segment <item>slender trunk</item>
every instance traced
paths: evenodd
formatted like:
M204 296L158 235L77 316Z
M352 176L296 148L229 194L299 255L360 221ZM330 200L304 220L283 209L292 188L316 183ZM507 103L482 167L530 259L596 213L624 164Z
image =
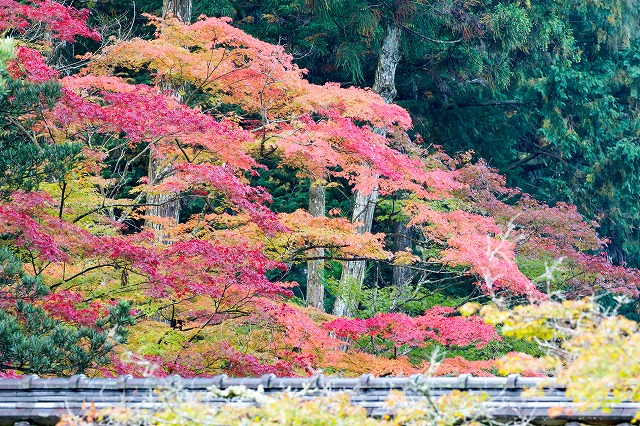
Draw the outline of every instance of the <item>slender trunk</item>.
M179 194L173 193L168 194L149 194L147 197L147 203L151 205L146 210L146 215L170 219L171 226L179 223L180 209ZM162 11L162 16L172 15L185 23L190 23L192 11L192 0L163 0ZM148 169L148 178L150 183L159 183L162 179L162 175L171 169L171 164L165 165L161 164L152 150L150 149ZM144 224L149 228L156 230L162 230L164 225L147 219ZM165 233L160 237L163 241L169 238L168 233Z
M401 28L395 21L387 25L376 71L373 91L381 95L386 103L392 103L397 94L395 83L396 68L401 58L400 44ZM341 293L336 300L333 311L334 315L349 316L354 312L357 303L354 297L362 287L366 266L366 261L344 262L340 285ZM374 211L378 196L378 189L376 188L369 194L363 194L356 190L352 222L363 222L357 229L359 233L371 232ZM377 134L386 135L386 129L373 129Z
M192 8L192 0L163 0L162 12L162 16L165 17L168 15L172 15L178 18L183 22L188 24L191 22Z
M356 297L360 290L364 279L366 265L366 261L351 261L349 262L344 262L342 272L340 283L340 293L336 300L334 307L333 314L339 316L350 316L354 311L356 307ZM375 206L378 196L378 190L376 187L371 194L366 195L356 190L354 210L352 218L352 222L360 224L356 228L357 232L362 234L371 231Z
M324 260L309 260L307 263L307 285L306 296L308 306L312 306L322 310L324 309L324 286L322 281L322 277L324 268ZM325 215L325 208L326 186L324 181L314 181L312 178L309 194L309 212L312 216L319 217ZM324 256L324 249L321 248L311 249L309 253L311 257L320 257Z

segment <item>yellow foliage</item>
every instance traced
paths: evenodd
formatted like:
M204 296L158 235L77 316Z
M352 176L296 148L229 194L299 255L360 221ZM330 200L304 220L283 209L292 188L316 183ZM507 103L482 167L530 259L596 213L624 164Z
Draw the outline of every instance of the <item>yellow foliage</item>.
M581 300L557 302L548 301L537 305L519 306L511 310L500 310L493 306L483 307L482 312L490 323L503 326L503 334L537 341L548 350L548 355L538 359L522 354L510 354L495 363L502 374L522 372L528 370L555 372L558 381L566 386L566 393L583 409L606 408L607 403L625 401L640 401L640 359L637 355L640 351L640 336L638 324L621 316L613 316L601 311L593 299L587 298Z
M321 394L312 398L306 398L285 393L273 396L250 390L240 388L233 391L233 396L240 396L246 404L226 404L219 408L201 402L203 396L167 390L160 395L161 409L139 409L123 407L113 407L100 411L92 410L90 415L83 419L71 416L63 417L59 426L82 426L112 424L125 425L139 424L164 426L193 425L277 425L358 426L362 425L451 426L455 425L480 426L478 419L483 419L488 417L483 404L488 398L486 394L468 394L464 392L456 391L433 400L433 405L425 399L419 402L408 401L401 392L392 391L386 402L387 406L397 412L397 416L392 420L388 415L381 419L368 418L365 409L351 404L349 394L343 392L331 394ZM211 389L209 396L222 394L218 389Z
M468 302L458 308L458 310L462 316L467 317L476 314L477 311L481 308L481 304L477 302Z

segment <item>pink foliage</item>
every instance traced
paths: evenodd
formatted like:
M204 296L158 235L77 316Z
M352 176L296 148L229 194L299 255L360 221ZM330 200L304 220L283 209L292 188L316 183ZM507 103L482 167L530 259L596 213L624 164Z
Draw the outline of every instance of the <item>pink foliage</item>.
M208 115L180 104L172 97L160 94L153 88L142 85L131 85L118 78L86 76L66 78L62 80L64 86L62 102L57 105L53 113L54 119L60 130L66 133L73 132L76 127L95 127L99 132L124 133L133 143L152 142L156 156L170 158L175 173L170 177L149 187L150 191L164 193L194 190L203 195L218 193L224 195L231 203L231 207L246 213L264 230L269 233L286 231L277 218L264 204L271 201L270 195L262 188L251 187L240 175L242 171L255 172L252 168L261 167L244 151L243 146L253 139L251 134L228 121L218 121ZM183 155L183 147L207 150L213 157L202 163L196 163ZM225 165L214 165L215 161Z
M208 241L194 240L175 243L160 252L158 269L152 282L152 294L166 297L171 289L178 296L189 294L207 295L213 297L233 296L234 294L241 298L251 298L259 296L274 297L278 295L291 296L292 292L268 280L265 275L268 270L278 268L283 269L284 265L270 260L261 252L239 246L228 247L215 245Z
M240 352L228 345L222 345L220 352L223 357L227 360L229 364L224 370L229 374L240 377L255 376L259 376L265 374L275 374L281 376L294 376L296 375L290 362L284 361L278 361L275 365L263 364L256 356Z
M224 246L207 241L193 240L158 246L151 244L153 240L149 233L140 233L128 236L94 236L78 226L59 219L48 212L53 202L46 194L15 192L12 204L0 204L0 233L11 239L14 246L22 247L30 251L36 264L67 262L79 255L90 265L105 268L123 268L137 272L147 277L149 284L147 291L154 296L182 297L195 295L212 297L223 306L234 306L238 309L256 297L276 298L292 296L292 291L266 278L267 271L277 268L284 269L285 265L269 260L261 251L238 245ZM109 306L96 302L85 305L81 293L67 291L60 291L47 296L43 302L43 307L57 317L71 323L89 325L107 313Z
M257 300L254 304L258 310L255 315L258 319L267 321L283 329L279 337L284 345L282 349L287 353L291 352L294 348L298 348L301 354L321 354L336 349L344 343L329 335L326 329L314 322L307 311L299 307L276 301L265 299Z
M517 190L506 188L504 178L481 162L464 168L460 171L459 180L465 184L462 193L480 209L494 217L496 222L505 226L510 223L517 228L518 243L513 245L511 250L519 255L534 258L542 258L550 256L554 259L563 259L560 269L568 269L573 277L566 280L571 296L578 297L604 290L636 297L639 293L640 277L637 270L613 265L604 256L590 253L603 251L607 241L598 237L596 229L597 223L588 223L575 206L559 203L552 207L548 206ZM517 203L507 203L502 200L505 195L516 198Z
M424 232L432 239L444 245L444 249L437 260L452 266L468 266L472 274L482 278L480 285L487 293L494 293L500 290L505 290L515 294L524 295L534 299L545 298L534 285L519 269L515 262L515 243L509 240L493 218L460 210L448 211L439 211L424 203L414 203L409 205L408 209L413 215L409 225L421 224Z
M87 75L66 77L61 81L65 89L62 101L57 107L54 115L64 129L68 126L81 127L89 125L98 126L101 132L123 132L134 142L152 141L158 139L174 144L176 140L187 146L205 148L230 165L243 169L249 169L257 166L255 160L244 151L243 145L253 140L253 136L232 122L217 120L213 117L179 103L174 97L161 93L155 88L143 85L133 85L120 78ZM162 153L162 144L158 144L157 149Z
M277 232L285 232L286 228L278 222L277 215L264 205L271 201L271 195L261 187L253 187L242 181L234 172L230 166L216 166L208 164L181 163L176 166L177 173L176 177L189 188L196 188L200 185L211 188L224 194L234 207L248 214L251 219L262 229L270 234Z
M80 325L89 327L94 326L97 320L106 316L109 311L109 307L98 301L93 301L85 308L77 308L77 305L84 303L84 296L78 292L68 291L59 291L61 292L48 294L44 299L42 306L53 318L60 319L72 324Z
M273 364L266 363L253 355L241 352L233 348L226 342L221 342L206 353L202 354L185 349L185 351L167 359L156 355L138 355L126 353L119 357L112 357L110 368L101 368L100 373L107 377L115 377L129 373L135 377L167 377L171 375L178 375L182 377L210 377L213 375L206 371L206 365L212 362L219 363L220 371L230 375L240 377L259 376L265 374L275 374L281 376L296 376L295 364L302 363L298 358L291 361L283 360L277 361Z
M316 121L307 114L303 115L293 126L294 131L287 128L281 128L283 135L277 144L283 149L283 156L286 163L302 169L307 173L315 177L325 176L329 174L346 179L358 190L364 193L369 193L375 188L379 187L382 193L386 194L401 190L413 191L419 196L430 199L438 198L461 185L454 180L455 172L446 170L427 170L421 161L404 154L389 146L390 140L366 127L359 126L350 118L341 116L337 110L331 109L322 112L322 118Z
M457 315L453 308L440 306L432 308L426 311L423 316L415 318L416 323L424 325L428 329L434 329L437 335L435 339L440 343L446 346L466 346L474 343L476 347L480 348L494 340L501 340L494 327L488 324L480 317L474 316L464 317Z
M24 375L22 374L17 373L16 370L3 370L5 371L0 371L0 378L14 379L18 379L24 377Z
M0 234L5 234L14 235L14 245L36 252L43 260L50 261L62 261L68 259L68 256L56 241L55 238L46 231L46 223L44 226L29 214L33 208L39 204L31 205L26 209L21 209L19 205L0 205ZM40 200L44 201L44 197L36 196L32 198L27 196L28 194L20 193L20 197L36 203Z
M112 356L109 368L103 367L97 370L105 377L113 378L125 375L131 375L135 377L166 377L172 375L163 368L164 361L161 357L152 355L143 355L145 356L125 357ZM187 374L182 377L192 377L193 375Z
M356 340L365 335L386 339L394 343L397 348L403 345L418 347L424 346L429 341L435 341L447 346L466 346L474 343L479 349L491 341L499 338L494 328L486 323L479 317L474 316L468 317L454 316L456 310L445 307L437 307L426 311L423 316L411 317L401 313L380 313L369 319L356 319L340 318L322 325L327 329L334 332L338 337L347 338Z
M14 79L23 78L36 83L42 83L53 79L59 77L59 73L46 65L44 57L36 50L22 46L18 46L15 50L16 58L8 62L7 67L8 74Z
M100 41L100 33L90 29L85 25L89 15L89 9L79 10L62 4L52 0L32 0L22 3L11 0L0 0L0 31L11 29L23 32L30 28L33 24L43 24L45 31L50 33L52 38L73 43L78 36Z

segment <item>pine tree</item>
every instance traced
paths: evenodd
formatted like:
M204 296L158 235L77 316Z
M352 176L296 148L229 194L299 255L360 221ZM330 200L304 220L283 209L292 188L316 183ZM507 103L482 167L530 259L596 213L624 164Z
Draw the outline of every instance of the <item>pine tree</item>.
M60 96L60 85L52 80L37 82L11 78L7 69L7 62L16 60L14 39L0 39L0 153L0 199L6 199L11 192L19 189L29 191L37 188L40 183L46 181L55 181L63 185L64 177L80 153L80 146L72 144L51 145L31 130L32 124L41 119L43 113L51 108Z
M24 272L22 260L6 246L0 248L0 291L2 295L0 299L0 371L15 370L25 373L65 376L87 372L88 369L98 367L109 361L108 354L115 344L123 342L127 335L125 326L132 324L131 309L129 302L121 302L114 305L107 316L100 319L92 326L74 325L53 317L51 313L37 305L49 294L50 290L39 277ZM7 244L7 240L0 235L0 244ZM66 309L74 309L71 305Z

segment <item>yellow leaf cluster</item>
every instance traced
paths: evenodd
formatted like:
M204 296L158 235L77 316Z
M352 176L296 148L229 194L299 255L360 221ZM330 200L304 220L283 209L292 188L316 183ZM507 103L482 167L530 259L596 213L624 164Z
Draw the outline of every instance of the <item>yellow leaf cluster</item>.
M610 402L640 401L640 359L637 355L640 351L640 336L638 324L621 316L612 315L598 307L594 299L586 298L581 300L556 302L549 301L535 305L519 306L511 310L502 310L492 306L485 306L481 311L489 323L502 326L502 334L534 340L549 352L546 357L536 358L523 354L510 354L495 363L502 374L530 371L554 372L558 381L566 386L567 395L579 404L579 409L605 409Z

